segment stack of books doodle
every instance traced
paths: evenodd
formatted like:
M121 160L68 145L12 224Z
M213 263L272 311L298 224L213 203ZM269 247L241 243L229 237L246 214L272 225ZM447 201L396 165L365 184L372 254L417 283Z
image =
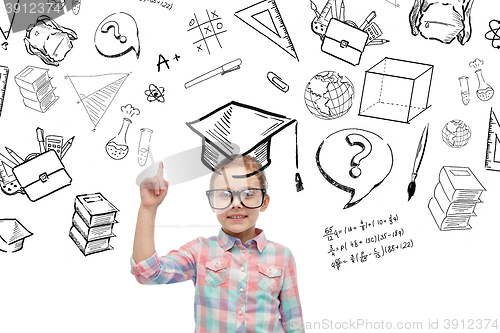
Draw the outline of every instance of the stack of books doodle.
M99 192L94 194L86 194L77 196L74 203L75 209L72 220L72 225L69 232L70 237L85 256L104 251L114 249L110 244L111 237L115 237L112 231L113 227L118 221L115 219L118 209L114 206Z
M59 98L54 93L55 89L51 83L51 79L48 74L48 70L32 66L28 66L15 76L15 81L19 88L23 99L24 104L28 107L43 113L47 111Z
M471 229L469 222L470 218L476 215L474 211L477 204L481 202L480 197L482 193L485 189L468 167L458 167L444 166L441 170L439 176L439 181L434 190L434 196L430 199L428 207L436 223L441 230L462 230Z

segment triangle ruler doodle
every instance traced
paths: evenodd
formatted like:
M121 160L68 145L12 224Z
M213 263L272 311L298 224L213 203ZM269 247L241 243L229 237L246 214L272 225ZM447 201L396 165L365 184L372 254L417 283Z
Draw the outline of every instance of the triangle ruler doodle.
M90 119L94 125L94 132L99 122L116 96L129 74L114 74L106 74L91 76L66 76L71 82L80 99L87 112Z
M487 170L500 171L500 124L496 115L492 108L490 115L488 133L487 147L486 154L485 167Z
M298 61L299 60L278 8L275 0L265 0L240 10L235 13L238 18L263 35L288 53Z
M6 42L11 34L12 27L16 13L20 10L19 0L12 3L9 2L10 7L9 8L10 10L7 9L7 1L0 5L0 32ZM12 18L8 17L12 14Z

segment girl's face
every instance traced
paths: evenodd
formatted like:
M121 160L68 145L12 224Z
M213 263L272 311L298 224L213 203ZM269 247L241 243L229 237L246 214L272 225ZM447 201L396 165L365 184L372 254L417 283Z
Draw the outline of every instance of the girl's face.
M238 197L234 196L231 204L226 209L220 210L211 209L216 213L218 221L222 226L224 231L229 235L239 238L247 238L237 234L245 234L255 232L255 225L260 212L266 211L270 199L267 194L264 199L263 205L259 208L250 209L243 206ZM233 178L233 175L243 175L251 172L250 170L246 170L244 165L228 166L222 170L222 175L218 175L214 180L213 185L213 189L220 189L236 191L252 188L262 188L259 180L255 175L247 178Z

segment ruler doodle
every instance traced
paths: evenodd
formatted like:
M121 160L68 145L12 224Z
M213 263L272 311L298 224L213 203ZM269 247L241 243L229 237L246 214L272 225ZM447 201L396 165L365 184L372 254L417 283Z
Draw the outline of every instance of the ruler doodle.
M235 13L238 18L269 39L288 53L298 61L298 57L280 13L275 0L265 0L240 10Z
M0 116L1 116L4 100L7 82L8 74L9 70L8 67L2 66L0 64Z
M485 167L487 170L500 171L500 124L496 115L491 108L488 131L488 136L486 154Z

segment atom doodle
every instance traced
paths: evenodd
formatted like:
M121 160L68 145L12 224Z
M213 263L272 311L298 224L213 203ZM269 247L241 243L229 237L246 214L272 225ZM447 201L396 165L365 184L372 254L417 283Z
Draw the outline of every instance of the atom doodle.
M485 37L486 39L491 41L492 47L499 49L500 47L500 32L499 34L500 28L500 21L494 19L489 22L489 25L490 31L486 32Z
M165 90L164 87L158 87L154 84L150 84L149 86L149 90L147 90L144 92L147 97L147 100L150 102L157 101L162 103L165 102L164 93Z

